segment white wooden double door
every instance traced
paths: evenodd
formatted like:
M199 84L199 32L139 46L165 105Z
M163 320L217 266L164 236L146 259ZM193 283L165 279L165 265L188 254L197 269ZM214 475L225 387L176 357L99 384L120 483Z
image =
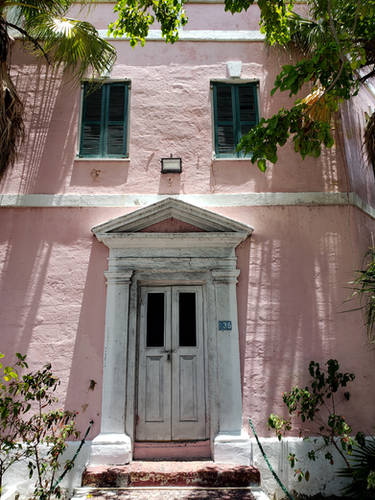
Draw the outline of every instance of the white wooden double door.
M207 439L206 420L205 387L202 289L198 286L169 286L167 287L142 287L139 322L138 392L136 428L136 441L166 441Z

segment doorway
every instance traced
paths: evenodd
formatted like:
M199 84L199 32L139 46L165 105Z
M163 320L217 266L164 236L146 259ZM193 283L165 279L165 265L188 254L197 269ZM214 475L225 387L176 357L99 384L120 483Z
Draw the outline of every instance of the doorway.
M206 422L206 391L204 357L203 299L201 286L165 286L161 287L142 286L140 291L138 373L136 430L136 440L157 442L190 441L204 440L208 437Z

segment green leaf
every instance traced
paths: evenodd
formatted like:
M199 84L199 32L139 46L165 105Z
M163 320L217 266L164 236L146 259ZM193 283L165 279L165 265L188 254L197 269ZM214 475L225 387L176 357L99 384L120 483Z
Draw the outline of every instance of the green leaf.
M257 164L259 169L263 172L265 172L267 168L266 164L266 160L264 159L259 159Z

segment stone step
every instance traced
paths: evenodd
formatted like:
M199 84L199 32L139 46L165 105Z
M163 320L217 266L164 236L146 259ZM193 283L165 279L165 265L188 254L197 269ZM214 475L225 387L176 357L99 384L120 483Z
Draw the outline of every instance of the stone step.
M186 486L203 487L238 487L259 486L260 482L259 470L251 466L243 466L202 461L176 462L169 461L165 462L156 462L134 461L128 465L112 466L93 466L86 469L82 477L82 486L105 488L167 486L182 487Z
M271 500L259 487L253 486L254 487L218 488L186 487L142 487L120 488L98 488L84 487L76 489L71 500L174 500L192 500L196 499L203 500Z

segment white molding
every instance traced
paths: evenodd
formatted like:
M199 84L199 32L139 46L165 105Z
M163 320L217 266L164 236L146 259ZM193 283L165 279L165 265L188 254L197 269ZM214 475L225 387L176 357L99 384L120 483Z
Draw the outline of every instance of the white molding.
M130 163L130 159L129 157L119 158L110 158L96 157L98 158L80 157L76 156L74 159L74 162L82 163L87 162L92 163L92 162L100 164L103 163L114 163L112 162L119 163ZM81 122L81 118L79 122L80 124Z
M183 42L185 41L190 42L199 42L204 41L208 42L212 41L219 42L264 42L265 36L258 30L180 30L178 41ZM126 41L130 40L126 36L116 37L109 35L107 30L98 30L100 37L106 40L117 41ZM149 30L149 34L146 38L147 41L162 41L166 40L162 36L161 30Z
M250 234L253 231L251 227L210 211L201 208L172 197L168 197L146 207L96 226L92 229L93 233L98 236L112 236L119 233L132 233L137 232L156 223L163 221L169 218L174 218L195 226L205 231L214 232L233 232L233 231ZM138 234L142 238L145 234ZM194 235L199 237L199 232ZM168 237L166 233L162 237Z
M332 205L353 205L360 209L368 215L375 218L375 208L368 204L357 194L353 192L348 193L342 192L300 192L296 193L288 192L276 192L256 193L215 194L184 194L178 195L138 194L4 194L0 195L0 207L14 208L18 207L39 208L62 207L75 207L80 208L85 207L102 208L109 207L113 208L120 207L138 208L168 198L173 198L199 206L210 207L240 207L259 206Z
M135 388L137 384L137 365L136 361L138 302L140 285L155 286L162 283L166 285L201 285L206 304L204 317L207 367L208 373L207 391L209 398L207 417L213 457L219 461L225 454L227 462L250 464L250 439L242 429L242 407L236 291L236 282L239 272L234 248L251 234L252 228L229 218L172 198L168 198L124 216L111 220L92 229L96 237L110 248L106 277L108 282L107 291L105 339L103 374L103 395L101 433L95 440L91 459L92 463L120 463L131 460L131 444L135 437ZM136 232L156 222L172 217L197 225L204 232L180 233L158 233ZM230 330L223 332L219 327L221 320L230 323ZM115 441L120 437L125 443L123 454ZM114 443L107 438L113 434L116 438ZM220 368L220 378L216 376ZM207 258L211 264L207 267Z

